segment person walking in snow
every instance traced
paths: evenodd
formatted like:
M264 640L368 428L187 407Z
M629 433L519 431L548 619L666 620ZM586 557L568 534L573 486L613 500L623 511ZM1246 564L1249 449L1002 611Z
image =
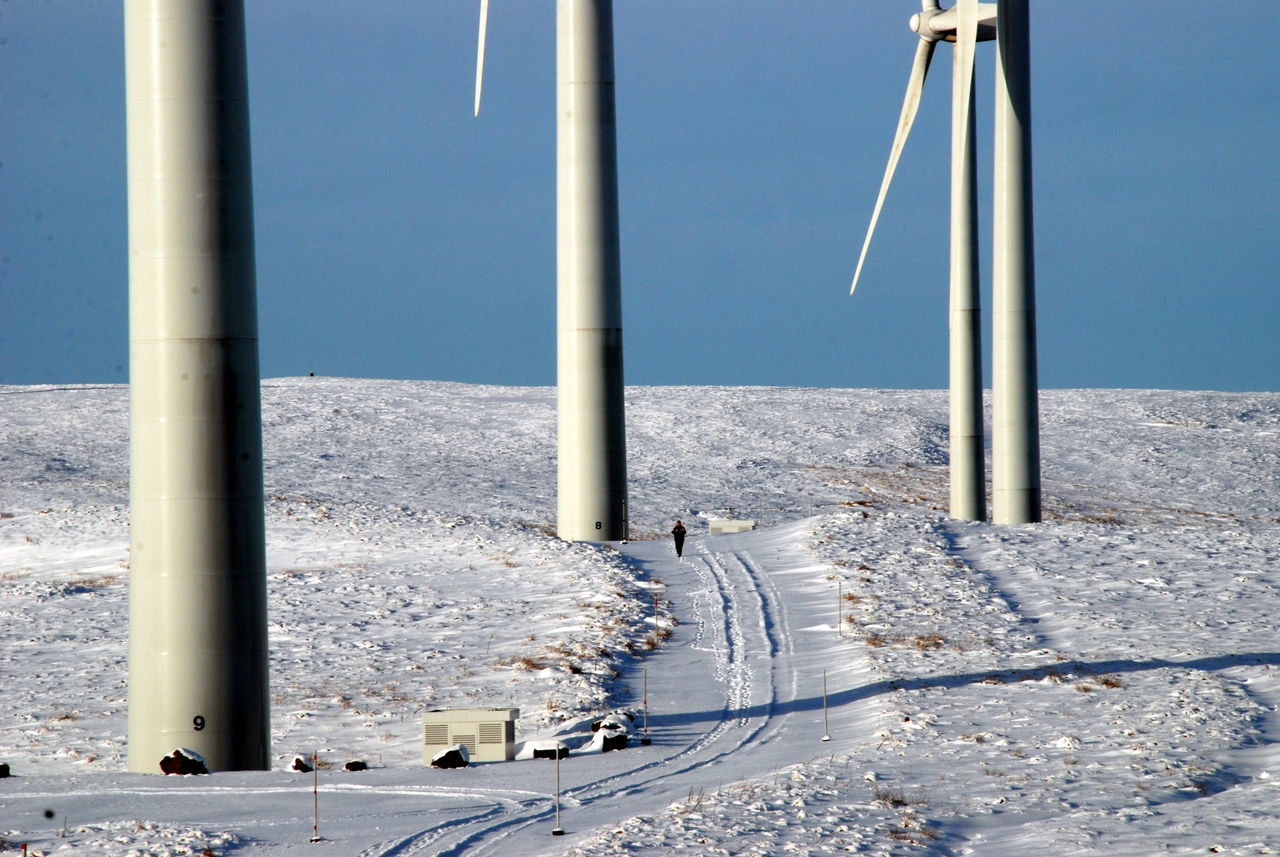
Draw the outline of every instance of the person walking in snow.
M677 557L682 557L683 546L687 530L679 519L676 523L671 532L673 535Z

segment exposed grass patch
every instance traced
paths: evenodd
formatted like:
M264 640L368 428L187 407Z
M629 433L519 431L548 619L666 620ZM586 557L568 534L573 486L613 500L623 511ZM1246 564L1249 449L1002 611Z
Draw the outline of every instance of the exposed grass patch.
M944 645L944 638L936 633L925 635L918 635L913 638L911 642L912 646L917 649L923 651L931 651L939 649Z
M99 589L118 584L122 581L118 575L106 574L108 575L82 575L74 578L68 581L68 586L76 590L86 590Z
M535 671L545 669L548 665L544 662L529 656L523 656L510 663L514 669L522 671Z
M889 788L875 787L873 794L873 798L876 802L895 807L905 807L911 805L911 801L907 797L903 789L897 787Z

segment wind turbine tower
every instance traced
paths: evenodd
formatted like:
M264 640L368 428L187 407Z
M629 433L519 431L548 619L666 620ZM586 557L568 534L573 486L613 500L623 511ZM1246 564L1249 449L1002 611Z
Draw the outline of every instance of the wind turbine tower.
M179 746L202 754L211 770L269 769L269 716L262 449L243 0L125 0L130 276L131 514L128 769L159 773L159 760Z
M557 316L558 536L570 541L608 541L628 538L627 482L624 401L612 1L608 0L557 0ZM488 0L482 0L477 75L476 110L479 106Z
M892 177L918 110L922 88L938 41L953 41L950 280L950 446L951 516L980 521L986 517L984 460L973 77L976 42L997 40L993 298L993 518L996 523L1027 523L1040 521L1040 498L1031 188L1028 0L1000 0L996 3L961 0L943 11L936 0L921 0L922 11L911 18L911 27L920 38L890 156L852 284L856 288Z
M996 72L993 273L993 519L998 525L1040 522L1041 506L1032 188L1029 0L999 0L997 32L998 59Z
M558 468L558 533L571 540L619 540L628 536L623 370L612 0L557 0L557 304Z
M900 157L917 114L925 82L938 41L954 43L952 85L952 139L950 172L949 401L950 515L958 519L984 520L986 516L985 458L982 403L982 375L974 104L973 80L976 42L995 39L995 4L960 0L951 8L943 11L935 0L922 0L922 11L911 18L910 27L919 37L898 125L872 218L858 261L851 292L856 288L882 208Z

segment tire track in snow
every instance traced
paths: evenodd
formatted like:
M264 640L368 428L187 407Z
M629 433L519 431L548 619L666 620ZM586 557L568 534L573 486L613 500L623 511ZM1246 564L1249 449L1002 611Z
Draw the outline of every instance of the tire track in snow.
M795 648L779 593L767 574L746 551L715 553L700 547L694 556L683 561L699 581L686 595L692 616L681 617L682 624L692 621L694 631L688 647L710 655L710 673L723 687L723 707L719 721L686 746L636 767L563 790L562 805L582 807L644 791L649 786L692 776L755 743L765 743L785 731L786 719L775 717L779 696L778 655L789 655ZM547 823L554 815L554 807L545 799L523 803L522 808L504 812L498 805L485 812L454 819L438 827L366 849L360 857L452 857L508 854L510 837ZM705 788L706 781L695 781L689 788ZM797 683L793 675L787 689L792 691Z
M474 824L493 817L502 811L501 806L496 805L486 810L475 814L451 819L435 827L426 829L401 838L399 842L389 845L382 843L358 852L358 857L398 857L418 852L448 834L453 828L463 825Z
M747 645L741 619L742 605L738 603L736 590L725 566L716 555L703 550L699 557L704 567L697 570L712 585L719 596L719 606L723 624L723 643L714 649L716 668L713 676L725 685L725 710L742 712L750 706L752 694L752 672L747 653ZM746 726L747 718L740 713L731 723L737 726ZM730 721L722 721L716 732L724 731Z

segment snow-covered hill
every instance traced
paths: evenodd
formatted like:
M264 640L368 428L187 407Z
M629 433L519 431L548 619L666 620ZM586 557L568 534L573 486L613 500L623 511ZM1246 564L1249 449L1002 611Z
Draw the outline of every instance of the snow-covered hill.
M1262 853L1280 852L1277 649L1280 541L1280 395L1147 391L1047 391L1041 394L1046 523L1006 528L946 519L946 401L943 392L689 387L627 390L633 544L572 546L554 538L554 390L301 377L264 383L275 772L177 779L125 774L128 468L126 387L0 387L0 758L15 774L0 781L0 839L45 851L109 855L306 849L321 854L706 854L861 853L1020 854L1052 846L1067 854ZM431 707L518 705L520 738L568 736L595 714L641 704L642 678L650 680L654 745L565 760L565 837L549 837L549 763L524 761L444 773L421 766L419 713ZM363 758L370 772L325 771L320 792L322 842L311 845L311 780L287 770L295 755L314 752L331 764ZM765 527L749 535L705 537L706 517L756 517ZM661 538L677 516L694 526L681 563ZM825 722L819 693L825 669L831 694Z

